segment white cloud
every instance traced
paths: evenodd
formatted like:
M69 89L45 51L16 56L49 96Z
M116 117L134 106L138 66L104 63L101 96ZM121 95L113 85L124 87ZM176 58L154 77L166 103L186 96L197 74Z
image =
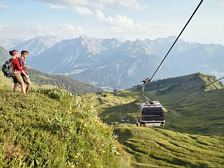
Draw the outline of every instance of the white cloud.
M134 9L139 9L145 7L138 1L140 0L35 0L38 1L42 1L42 2L54 4L66 6L79 7L85 7L91 9L100 9L109 6L114 5L112 6L117 6Z
M127 16L117 15L115 17L109 16L105 16L105 15L102 11L98 10L97 9L96 14L97 18L100 20L110 24L117 25L123 25L127 24L128 25L133 25L131 26L135 25L132 19L128 18Z
M37 1L41 1L45 3L50 4L49 7L53 9L64 9L65 7L69 8L73 8L78 14L83 15L92 15L94 10L100 10L109 7L119 7L131 9L142 9L145 7L141 4L140 4L139 0L34 0Z
M75 7L74 10L80 15L92 15L93 13L89 8L83 7Z
M59 30L58 33L55 29L55 33L57 34L66 35L73 35L75 36L83 34L83 28L80 26L76 26L69 24L62 24L58 26Z
M141 28L141 25L139 24L134 23L134 21L126 16L118 15L117 15L114 17L109 16L105 16L105 15L102 11L98 10L96 12L96 16L98 20L103 22L110 26L111 30L118 33L122 33L127 32L134 31Z
M2 26L1 29L1 38L7 38L5 39L12 38L31 38L37 36L52 35L56 36L73 37L81 35L83 35L83 31L82 27L74 25L66 24L59 24L61 25L51 26L38 25L32 26L16 26L16 30L14 26Z
M224 7L224 0L217 0L218 5L219 5L223 7Z
M207 64L203 64L202 67L204 68L208 68L210 66Z
M138 1L140 0L96 0L96 2L95 0L96 4L100 4L102 7L109 6L118 6L131 9L142 9L145 7Z
M112 0L112 2L111 0L112 4L114 4L128 8L133 9L140 9L144 8L144 6L140 4L137 0Z
M0 10L3 9L7 9L9 7L7 5L0 3Z
M164 37L170 34L174 34L176 33L176 29L171 26L164 25L156 23L138 23L133 20L127 16L117 15L113 17L111 16L105 16L105 15L102 11L98 10L96 12L96 16L99 21L105 24L103 25L106 26L107 33L111 34L111 36L115 36L121 38L128 39L145 38L149 38Z
M48 4L49 8L53 9L64 10L65 8L66 7L58 4L52 4L50 3Z

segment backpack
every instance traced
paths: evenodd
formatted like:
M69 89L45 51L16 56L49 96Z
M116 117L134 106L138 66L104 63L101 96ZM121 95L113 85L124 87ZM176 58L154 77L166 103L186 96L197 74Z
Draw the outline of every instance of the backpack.
M12 70L11 63L12 65L11 61L7 61L3 64L2 69L3 74L4 72L4 76L9 77L14 77L14 71Z

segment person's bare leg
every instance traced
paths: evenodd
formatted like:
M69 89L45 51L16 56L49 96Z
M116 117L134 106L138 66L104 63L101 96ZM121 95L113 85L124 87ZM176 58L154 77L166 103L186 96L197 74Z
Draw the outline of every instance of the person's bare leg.
M19 81L21 88L22 93L26 94L26 86L20 73L15 73L16 79Z
M14 83L13 92L17 92L18 87L18 83Z
M21 84L21 89L22 93L26 94L26 87L24 83Z
M26 93L29 93L31 89L31 85L29 84L27 84L26 89Z
M26 93L29 93L31 89L31 82L29 77L28 77L24 79L24 81L26 84Z

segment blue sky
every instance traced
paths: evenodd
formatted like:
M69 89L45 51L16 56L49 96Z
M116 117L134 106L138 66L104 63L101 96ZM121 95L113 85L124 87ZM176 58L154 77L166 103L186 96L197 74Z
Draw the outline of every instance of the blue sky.
M92 37L109 38L114 37L122 39L143 39L148 38L153 39L161 37L165 37L173 35L177 35L199 2L199 0L0 0L0 38L31 38L35 36L46 35L53 35L70 37L74 37L82 35L86 35ZM224 0L204 0L204 2L193 20L182 37L184 39L192 41L207 43L217 43L224 44Z

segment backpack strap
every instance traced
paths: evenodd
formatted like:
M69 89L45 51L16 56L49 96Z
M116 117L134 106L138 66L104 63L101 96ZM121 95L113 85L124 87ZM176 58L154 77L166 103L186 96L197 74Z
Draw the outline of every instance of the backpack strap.
M11 66L13 61L14 60L10 59L7 61L9 62L9 66Z

